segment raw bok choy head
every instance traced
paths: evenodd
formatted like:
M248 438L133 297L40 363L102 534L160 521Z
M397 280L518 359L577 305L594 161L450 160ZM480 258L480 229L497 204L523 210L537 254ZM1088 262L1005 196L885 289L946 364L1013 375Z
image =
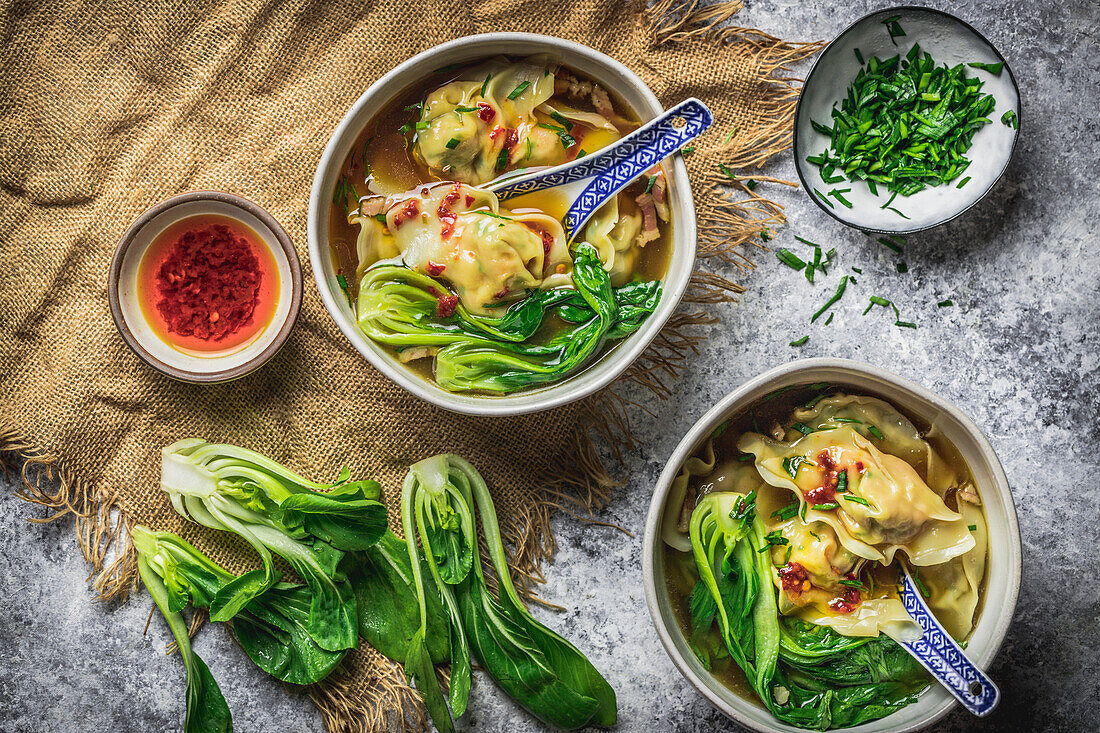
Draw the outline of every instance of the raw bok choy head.
M918 664L897 643L887 637L846 637L827 627L808 624L779 614L769 548L764 525L756 511L755 493L714 492L702 498L691 514L690 530L692 550L700 578L690 598L692 632L704 631L715 622L727 649L769 711L784 723L817 730L857 725L886 716L915 700L916 694L928 684Z
M386 527L386 508L379 502L380 486L374 481L350 481L346 468L332 485L313 482L255 452L229 444L214 444L198 439L185 439L162 449L162 487L180 514L204 526L237 534L257 551L264 567L244 574L220 589L210 601L210 619L221 622L233 617L252 600L277 583L279 577L273 563L272 551L286 560L307 585L310 595L309 632L322 648L331 651L354 648L358 643L355 598L340 564L346 552L369 548L378 541Z
M250 602L232 619L234 634L246 654L263 670L282 681L301 685L315 683L326 677L346 654L346 650L330 651L323 649L309 633L308 615L311 595L303 585L280 582ZM219 591L238 577L216 564L180 537L167 532L156 532L138 525L132 534L140 564L159 578L167 598L167 613L177 613L189 604L197 608L207 608Z
M453 622L452 657L471 651L481 666L507 694L541 720L555 727L573 729L588 725L610 726L617 720L615 692L579 650L533 618L521 602L512 582L493 503L484 480L472 465L456 455L439 455L413 465L404 483L402 497L402 520L411 555L417 555L416 536L420 541L428 566L441 588ZM429 665L407 666L407 670L429 703L428 708L439 730L454 729ZM494 595L487 587L478 549L475 515L479 515L488 553L498 580L499 593ZM468 685L468 659L463 667L452 667L452 709L457 717L465 707L454 705L455 684ZM455 669L462 669L467 678L456 682Z

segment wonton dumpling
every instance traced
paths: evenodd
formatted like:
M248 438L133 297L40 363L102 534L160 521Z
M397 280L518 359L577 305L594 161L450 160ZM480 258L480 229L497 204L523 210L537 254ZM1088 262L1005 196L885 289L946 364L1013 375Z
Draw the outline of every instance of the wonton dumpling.
M851 613L841 614L826 612L816 606L809 606L800 610L795 614L803 621L821 626L826 626L845 636L864 636L877 637L880 633L885 633L896 640L912 641L920 638L922 633L919 626L910 617L899 599L891 597L864 599Z
M930 592L927 602L947 631L957 640L964 640L973 628L974 614L978 604L980 585L985 572L988 537L988 531L983 513L980 508L967 502L959 502L959 510L966 525L976 527L971 533L975 540L975 547L968 552L945 563L920 569L920 577Z
M923 468L929 486L943 496L947 489L953 487L957 480L953 470L921 435L913 423L887 402L871 397L839 394L818 400L812 407L795 409L793 418L816 430L824 426L848 424L865 438L875 443L883 452L900 457L916 468ZM869 431L870 426L876 427L884 437L880 440ZM858 419L858 423L845 422Z
M516 213L501 209L494 193L457 183L448 182L419 188L406 194L388 199L386 210L387 229L392 235L392 248L400 253L406 266L445 281L452 286L464 306L474 314L495 315L493 306L517 299L530 290L568 283L571 260L560 223L547 215L536 212ZM362 227L371 231L361 235L368 243L377 238L373 219L367 218L360 222ZM361 255L381 251L383 247L364 246ZM360 261L361 270L374 263Z
M393 237L388 234L384 225L373 216L365 213L361 204L360 209L348 217L349 223L360 227L356 245L357 257L357 276L361 277L367 268L376 262L397 257L400 253Z
M491 61L463 72L460 78L444 85L427 96L422 107L420 124L428 126L416 132L415 152L435 176L476 185L489 181L504 171L498 164L504 151L506 162L514 162L528 155L530 138L532 152L537 141L540 150L551 150L550 143L561 149L559 137L551 131L537 127L535 108L549 100L554 91L554 76L545 65L527 61L513 62L502 59ZM521 88L514 99L508 98Z
M712 440L708 440L700 457L693 455L686 460L671 485L662 520L662 537L668 545L682 552L692 552L691 542L687 530L679 528L681 515L685 508L688 487L692 478L709 475L714 469L716 460ZM688 516L695 505L694 496L690 507L686 507Z
M613 197L594 214L584 230L584 240L596 248L604 265L604 269L609 273L614 286L621 286L630 280L638 254L638 249L634 243L641 229L641 215L625 213L621 215L617 197Z
M897 550L903 550L915 565L938 564L970 550L975 544L960 515L947 507L942 498L925 484L913 468L902 459L881 452L847 424L835 429L811 433L789 445L755 433L747 433L739 439L738 450L755 455L755 464L766 483L795 491L808 522L821 521L830 525L846 549L863 558L889 564ZM837 509L819 510L811 508L819 502L806 499L806 494L824 486L828 472L825 460L834 464L835 472L847 471L847 492L836 494ZM793 481L784 463L790 459L803 460ZM867 503L845 500L845 494Z

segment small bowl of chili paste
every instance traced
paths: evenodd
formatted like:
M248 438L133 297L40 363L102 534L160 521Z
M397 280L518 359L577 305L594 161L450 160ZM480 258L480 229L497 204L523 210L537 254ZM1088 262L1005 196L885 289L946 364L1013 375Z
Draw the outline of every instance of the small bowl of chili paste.
M124 234L110 267L108 292L112 314L123 338L139 357L166 375L187 382L219 382L239 378L261 366L280 349L294 324L301 304L301 273L299 260L287 233L265 210L245 199L225 192L188 192L163 201L142 214Z

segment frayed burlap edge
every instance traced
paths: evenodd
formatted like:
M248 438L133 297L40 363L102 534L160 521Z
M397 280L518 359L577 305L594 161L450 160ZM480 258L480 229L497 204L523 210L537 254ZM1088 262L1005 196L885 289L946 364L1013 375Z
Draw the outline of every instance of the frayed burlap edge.
M701 7L698 0L659 0L649 6L649 32L656 46L693 39L719 43L748 44L757 62L759 89L757 104L764 122L747 138L735 135L716 149L689 156L688 165L696 195L712 202L699 215L698 256L736 266L744 275L755 268L745 245L761 248L759 233L784 223L783 207L749 190L740 171L762 168L772 157L790 147L793 115L799 92L796 79L780 75L792 64L817 52L823 43L789 43L754 29L719 26L742 9L740 0ZM514 579L526 598L541 603L532 586L546 582L540 567L557 549L549 523L559 510L594 524L608 525L589 519L607 503L611 491L622 483L609 473L600 454L599 441L620 464L625 450L636 448L629 421L629 408L647 409L625 397L622 383L641 384L663 398L670 396L669 386L703 339L694 328L717 320L706 312L682 312L675 314L650 347L618 382L589 403L570 450L561 458L553 480L538 489L538 499L503 523L502 532L510 540ZM69 473L61 460L25 438L10 420L0 418L0 470L9 473L19 466L23 486L16 495L47 510L46 516L27 520L38 524L73 516L79 549L91 570L89 578L100 602L122 601L137 587L136 553L129 539L130 520L121 512L117 495ZM366 701L352 693L352 672L346 662L323 682L304 689L320 710L326 730L332 733L425 729L428 721L418 692L406 684L401 666L382 659L383 673L374 678L376 694ZM714 273L696 272L684 300L688 305L728 302L745 290L733 281ZM791 182L753 174L753 180L794 186ZM196 614L190 629L195 634L205 616ZM368 648L367 658L379 654Z

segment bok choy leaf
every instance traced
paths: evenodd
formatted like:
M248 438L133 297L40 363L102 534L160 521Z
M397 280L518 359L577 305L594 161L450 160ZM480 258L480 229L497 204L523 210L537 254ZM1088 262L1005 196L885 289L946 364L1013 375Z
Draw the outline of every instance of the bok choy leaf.
M414 519L429 567L437 579L448 578L441 588L449 607L457 606L459 630L479 663L509 696L545 723L561 728L573 729L588 725L612 726L617 718L615 693L580 650L533 618L520 600L511 579L493 504L486 483L472 465L456 455L439 455L412 466L402 494L402 514L407 538L412 538ZM480 558L476 553L475 506L500 590L496 597L488 589ZM454 560L465 557L469 547L472 561L469 567ZM409 539L410 550L415 548L414 540ZM444 572L440 565L452 565Z
M380 486L372 481L349 482L346 470L335 484L318 484L302 477L258 453L232 445L214 444L198 439L185 439L162 449L162 487L180 514L209 528L236 533L257 551L263 563L262 569L246 573L220 589L210 603L211 619L225 622L279 581L271 553L284 557L310 590L309 632L322 648L331 651L354 648L358 640L355 598L340 564L346 551L362 550L375 544L386 528L385 507L379 502Z
M708 625L713 618L732 658L741 668L758 696L777 719L790 724L817 730L853 726L883 717L911 703L928 682L917 662L890 638L848 638L830 629L779 616L768 552L764 527L749 497L727 491L706 495L693 510L690 525L692 549L700 577L700 586L710 593L710 603L692 597L692 607L700 609L697 620Z
M215 680L206 664L191 648L187 625L180 612L186 603L179 604L184 592L177 582L170 586L154 568L149 555L141 552L139 545L138 570L143 582L168 625L177 644L186 669L186 709L184 727L185 733L231 733L233 729L231 715L226 702ZM135 531L134 542L137 547L140 539Z

